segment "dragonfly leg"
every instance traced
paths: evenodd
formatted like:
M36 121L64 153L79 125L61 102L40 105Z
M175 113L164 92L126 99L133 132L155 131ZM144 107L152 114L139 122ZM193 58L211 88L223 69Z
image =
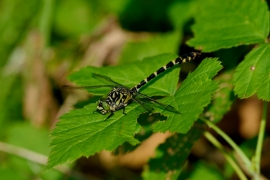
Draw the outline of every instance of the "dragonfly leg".
M123 114L126 115L125 111L125 107L123 107Z
M105 119L105 121L114 115L114 112L110 112L112 113Z

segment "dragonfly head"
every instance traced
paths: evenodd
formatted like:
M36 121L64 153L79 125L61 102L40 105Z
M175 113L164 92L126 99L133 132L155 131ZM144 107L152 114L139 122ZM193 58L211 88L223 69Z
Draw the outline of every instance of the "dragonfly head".
M110 105L105 101L100 100L98 101L97 102L97 109L100 113L101 111L101 114L107 114L110 110Z

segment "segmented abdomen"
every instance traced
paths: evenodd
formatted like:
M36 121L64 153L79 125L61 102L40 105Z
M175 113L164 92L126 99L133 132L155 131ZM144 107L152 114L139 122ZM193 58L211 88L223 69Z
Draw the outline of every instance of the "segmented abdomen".
M175 59L167 63L167 64L160 68L145 79L143 80L138 84L132 88L131 87L131 91L132 91L138 92L141 87L142 87L151 80L153 79L160 74L170 68L177 64L179 64L187 62L193 60L202 53L196 52L192 52L187 54L186 54Z

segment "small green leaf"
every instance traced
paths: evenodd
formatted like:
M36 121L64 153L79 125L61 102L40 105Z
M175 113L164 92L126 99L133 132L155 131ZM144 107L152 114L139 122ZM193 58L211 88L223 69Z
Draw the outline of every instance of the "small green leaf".
M270 64L269 60L270 58L270 45L268 44L262 44L256 48L251 51L239 65L236 70L236 72L234 75L234 83L235 87L234 90L237 95L241 98L245 98L249 97L254 94L257 93L258 98L268 101L270 100L270 72L269 74Z
M176 58L176 55L168 54L160 55L143 59L142 61L138 61L117 66L96 68L94 67L89 67L83 68L69 76L69 80L77 84L86 86L95 85L109 84L110 83L102 79L93 77L92 74L94 73L102 75L109 77L115 81L124 85L128 87L133 87L152 73L170 61ZM178 81L179 68L173 68L162 74L150 82L147 86L142 88L140 92L147 94L149 96L165 96L174 94L176 90L176 86ZM97 95L103 95L109 92L110 89L99 88L97 89L89 89L89 91ZM163 85L166 84L166 86Z
M191 127L194 122L203 111L203 108L209 104L211 100L211 96L215 91L218 87L218 83L212 80L212 79L222 67L217 59L218 58L206 58L200 65L192 74L191 72L178 90L175 95L162 99L161 103L162 102L170 105L177 108L181 114L173 113L159 109L159 112L163 114L169 118L165 121L161 121L154 124L153 128L155 132L162 132L169 131L173 132L186 133Z
M196 127L193 127L188 133L184 135L182 134L174 134L173 136L166 140L166 142L158 147L156 151L156 157L150 160L148 166L150 167L145 167L143 174L143 178L146 180L159 179L161 180L170 179L172 180L177 179L188 156L193 145L198 139L200 136L202 132L202 130Z
M267 38L269 31L269 18L268 9L266 1L256 0L237 1L233 0L228 0L221 3L221 2L213 0L206 0L200 2L200 9L197 14L196 19L196 23L193 28L195 35L195 37L188 42L189 45L201 50L205 52L209 52L217 50L223 48L229 48L233 46L237 46L241 44L250 44L254 43L265 42Z
M140 126L137 122L138 115L146 110L134 102L126 107L126 111L127 115L123 115L122 111L117 111L111 118L106 121L104 121L108 115L105 116L98 113L93 113L96 109L96 104L91 104L81 109L71 111L61 117L52 133L51 150L47 168L50 168L56 165L70 160L71 161L83 156L90 156L102 150L112 151L125 142L129 142L132 146L140 142L133 136L140 130ZM139 64L137 62L115 67L94 68L92 67L85 68L71 75L70 79L81 85L94 85L108 83L91 77L91 73L95 72L96 73L102 74L106 73L106 76L115 77L112 79L125 85L131 83L130 88L141 81L136 79L143 79L175 57L175 55L161 55L146 59ZM145 91L156 95L168 93L173 93L175 91L178 77L179 68L172 68L172 69L158 77L152 83L151 81ZM203 79L216 74L218 66L214 67L210 66L199 69L193 80L200 80L199 76ZM219 64L217 61L213 61L214 64ZM168 112L166 113L173 114L172 112ZM192 84L192 77L190 82ZM207 63L203 63L207 66ZM137 71L138 73L133 73Z
M135 133L137 130L136 120L139 114L136 109L138 105L134 103L126 107L126 111L127 115L121 113L117 113L108 120L104 121L107 115L102 115L98 113L93 113L96 109L96 104L91 104L86 106L82 109L73 110L66 114L60 117L60 120L57 124L55 128L52 132L52 140L50 144L51 148L48 164L46 168L47 169L54 167L56 165L63 163L67 161L72 161L82 156L88 157L100 151L105 150L112 151L120 145L127 141L128 142L133 145L134 145L140 142L134 138Z

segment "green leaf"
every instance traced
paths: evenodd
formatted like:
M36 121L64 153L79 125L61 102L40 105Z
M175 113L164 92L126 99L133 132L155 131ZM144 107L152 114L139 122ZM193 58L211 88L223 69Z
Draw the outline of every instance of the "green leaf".
M182 134L174 134L173 136L166 140L166 142L158 147L156 151L156 157L152 159L151 158L147 167L145 167L143 174L143 178L146 180L158 179L162 180L163 179L172 179L170 180L176 179L179 175L186 160L186 159L190 153L191 149L193 145L198 139L202 133L202 129L196 128L198 127L193 127L188 133L184 135Z
M67 161L72 161L82 156L88 157L102 150L106 150L111 151L115 149L126 141L133 145L134 145L140 142L134 138L133 138L137 129L136 120L139 114L136 109L137 105L134 103L126 107L126 111L127 115L121 113L117 113L108 120L104 121L106 117L98 113L93 113L96 109L96 104L91 104L86 106L82 109L73 110L66 114L60 117L60 119L52 133L53 138L50 144L51 148L48 164L46 168L47 169L54 167L56 165L63 163Z
M132 87L136 85L141 81L147 77L152 73L168 62L176 58L176 55L168 54L163 54L165 55L160 55L143 59L142 61L138 61L117 66L109 67L100 67L102 68L89 67L83 68L69 76L69 80L79 85L100 85L108 84L110 83L102 79L93 77L92 73L100 74L109 77L115 81L120 83L128 87ZM174 94L176 90L176 86L178 81L179 68L173 68L162 74L150 82L149 83L145 89L145 87L141 89L141 92L146 94L149 96L165 96ZM110 89L99 88L97 89L90 89L88 90L96 95L103 95L109 92ZM166 86L163 85L166 84Z
M215 123L219 122L223 117L225 113L226 113L230 110L231 106L235 99L235 97L233 93L233 72L231 71L221 74L219 77L218 76L215 80L219 82L219 87L217 91L213 94L213 99L205 114L206 117L210 120Z
M122 111L117 111L111 118L106 121L104 121L108 115L105 116L98 113L93 113L96 109L96 104L91 104L81 109L71 111L61 117L52 133L53 138L50 144L52 148L50 154L47 168L50 168L56 165L67 161L68 160L72 161L82 156L90 156L102 150L112 151L125 142L129 142L132 146L140 142L134 138L135 133L141 128L137 121L139 114L145 111L142 107L135 103L133 103L126 107L126 111L127 115L123 115ZM136 79L143 79L154 71L152 66L159 67L175 57L171 55L162 55L151 58L147 58L139 64L137 63L132 63L116 67L93 68L91 67L85 68L69 77L78 84L85 85L97 85L94 83L105 83L91 77L91 73L106 72L106 76L113 77L115 81L120 82L126 85L129 82L133 83L132 86L141 81L135 80ZM208 87L212 82L209 78L213 77L221 67L218 61L214 59L209 59L203 62L198 71L188 78L190 83L183 83L182 88L185 94L184 98L188 99L193 92L189 87L193 88L192 83L206 83L207 88L203 89L212 93L213 85ZM146 91L155 95L162 94L158 92L169 92L173 93L175 91L177 82L177 76L178 70L173 68L171 72L165 73L147 87ZM202 96L206 96L202 101L207 101L207 92L203 92ZM166 112L172 116L173 112ZM144 78L137 77L135 76L143 76ZM136 70L140 73L135 74Z
M270 100L270 72L269 74L270 64L269 60L270 58L270 45L268 44L261 44L256 48L252 50L238 66L234 75L234 83L235 87L234 90L237 95L241 98L245 98L249 97L254 94L257 93L258 98L268 101Z
M160 109L157 111L168 117L166 121L161 121L154 124L153 128L155 132L162 132L169 131L173 132L186 133L191 127L194 122L203 111L203 108L209 104L211 99L211 96L215 91L218 87L218 83L212 80L212 79L222 67L217 59L218 58L208 58L203 60L199 67L192 73L190 73L179 89L177 91L174 96L172 96L162 99L161 103L162 102L177 108L181 114L177 114L166 111Z
M209 52L217 50L223 48L229 48L233 46L237 46L241 44L250 44L254 43L265 42L267 38L269 31L269 16L268 9L266 1L256 0L237 1L233 0L228 0L221 3L221 2L213 0L207 0L205 1L201 1L200 5L200 9L197 14L196 19L196 23L193 28L194 34L195 32L195 37L188 42L189 45L201 50L205 52Z

